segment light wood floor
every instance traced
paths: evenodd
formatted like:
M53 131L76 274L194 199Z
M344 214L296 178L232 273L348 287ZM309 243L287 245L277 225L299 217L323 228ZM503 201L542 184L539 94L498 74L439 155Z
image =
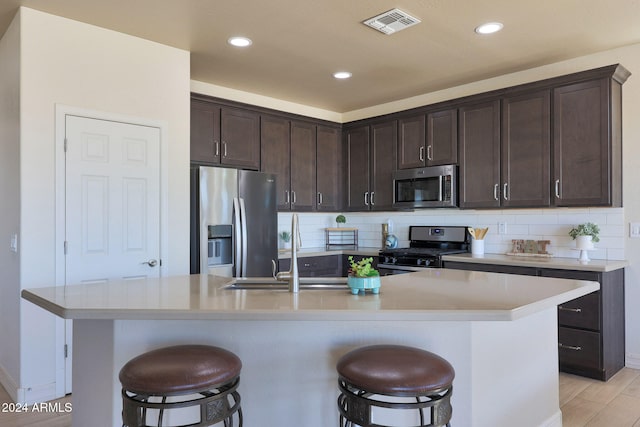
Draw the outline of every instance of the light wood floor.
M625 368L606 383L566 374L560 374L560 403L563 416L563 427L640 427L640 370ZM71 427L71 413L11 413L3 412L0 406L0 427ZM4 389L0 386L0 404L11 402L9 396ZM71 401L70 395L57 401L63 405Z

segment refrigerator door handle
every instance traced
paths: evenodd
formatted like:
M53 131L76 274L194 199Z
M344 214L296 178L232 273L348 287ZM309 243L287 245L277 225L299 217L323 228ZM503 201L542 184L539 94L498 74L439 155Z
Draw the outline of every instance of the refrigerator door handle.
M241 254L242 246L242 226L239 199L234 197L233 202L234 233L234 248L235 252L234 257L235 277L242 277L241 264L242 266L242 252Z
M242 256L241 270L242 274L241 277L247 277L248 248L247 224L246 211L245 203L243 198L239 198L240 208L240 219L242 227L241 228Z

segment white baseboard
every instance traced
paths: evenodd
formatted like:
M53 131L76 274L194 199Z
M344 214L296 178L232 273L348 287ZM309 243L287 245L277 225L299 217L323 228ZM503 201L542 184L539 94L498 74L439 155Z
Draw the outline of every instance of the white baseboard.
M541 427L562 427L562 414L561 410L558 410L555 414L550 417L545 421L541 424Z
M53 383L34 386L26 388L19 388L18 393L19 401L29 404L40 403L45 402L56 399L63 396L56 393L56 385L57 384Z
M11 398L14 402L18 402L18 385L15 381L7 372L1 364L0 367L0 382Z
M631 368L636 369L640 369L640 354L628 353L627 352L625 359L625 366Z

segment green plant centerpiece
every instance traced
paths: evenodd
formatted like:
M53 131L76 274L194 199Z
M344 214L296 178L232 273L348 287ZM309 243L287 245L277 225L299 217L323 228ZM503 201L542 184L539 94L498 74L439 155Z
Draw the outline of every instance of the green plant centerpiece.
M593 223L587 222L588 223L581 224L577 226L572 228L569 232L570 237L571 237L575 240L580 236L591 236L591 240L594 242L599 242L599 236L600 230L598 225Z
M569 235L576 241L576 249L580 250L580 257L577 259L582 263L586 263L590 262L587 251L593 249L593 242L599 242L599 234L600 230L598 225L588 222L574 227L569 231Z
M345 224L346 222L346 217L343 215L341 214L336 216L335 221L338 227L340 227L340 224Z
M365 293L367 289L373 293L378 295L380 288L380 276L378 271L372 267L373 257L362 258L360 261L355 261L353 256L349 256L348 259L350 265L347 282L353 295L356 295L361 292Z
M283 231L279 233L279 237L284 243L290 242L291 238L291 233L287 231Z
M290 247L291 237L291 233L288 231L283 231L278 234L278 235L280 239L283 243L284 249L288 249Z

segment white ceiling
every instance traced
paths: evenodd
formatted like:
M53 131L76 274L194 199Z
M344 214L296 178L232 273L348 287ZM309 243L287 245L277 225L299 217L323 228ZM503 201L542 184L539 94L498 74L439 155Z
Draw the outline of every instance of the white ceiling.
M191 51L191 71L192 79L342 113L604 50L640 42L640 0L395 0L14 0L0 0L0 34L4 32L20 5L122 32ZM385 35L363 25L361 21L396 7L420 19L422 23L391 35ZM475 26L488 21L504 22L504 31L491 35L479 36L474 33ZM243 35L253 39L253 46L243 49L233 48L225 42L232 35ZM332 73L339 70L350 70L354 77L345 81L334 80Z

